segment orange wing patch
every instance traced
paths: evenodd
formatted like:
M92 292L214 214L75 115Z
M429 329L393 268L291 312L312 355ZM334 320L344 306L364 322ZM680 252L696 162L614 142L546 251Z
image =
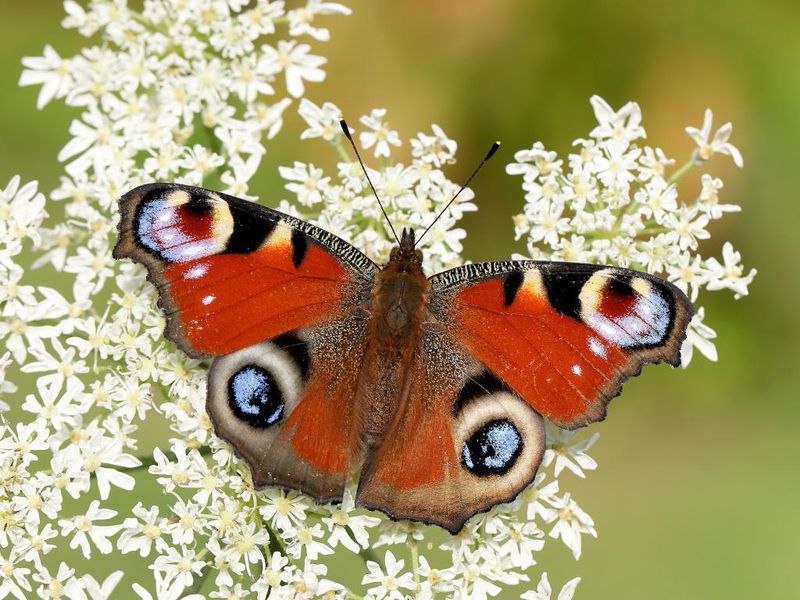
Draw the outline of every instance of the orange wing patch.
M168 316L175 315L175 321L169 326L172 332L188 341L197 352L216 355L225 354L313 322L333 312L342 304L346 291L343 285L349 277L339 261L316 245L310 244L299 267L294 267L291 243L272 243L269 237L265 246L250 254L221 254L189 262L168 264L163 274L169 283L172 308ZM279 234L282 228L277 228L272 236Z

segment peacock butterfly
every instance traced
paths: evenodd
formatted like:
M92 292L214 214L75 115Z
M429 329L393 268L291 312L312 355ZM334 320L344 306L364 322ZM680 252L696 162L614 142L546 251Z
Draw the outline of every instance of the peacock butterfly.
M426 278L414 232L404 228L386 266L378 266L349 243L313 225L271 209L221 193L177 184L148 184L128 192L119 201L121 217L114 257L129 258L146 265L167 320L165 335L192 357L213 358L208 375L207 410L216 430L250 466L255 486L276 485L300 490L322 503L341 500L350 469L361 464L356 503L394 517L424 521L457 533L470 516L515 497L534 477L545 450L544 416L562 428L578 428L603 419L610 399L647 363L679 364L680 349L693 309L685 295L673 285L651 275L614 267L553 262L509 261L469 264Z

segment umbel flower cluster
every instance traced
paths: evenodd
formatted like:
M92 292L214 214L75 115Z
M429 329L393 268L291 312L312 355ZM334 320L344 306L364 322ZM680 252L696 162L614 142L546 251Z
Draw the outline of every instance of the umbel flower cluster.
M82 111L60 156L66 173L49 198L15 176L0 194L0 428L0 597L92 599L121 598L487 598L510 586L528 600L570 600L579 581L576 577L555 592L535 561L546 540L558 539L578 558L583 535L596 536L593 522L568 493L569 478L597 468L586 453L598 438L548 428L548 449L536 480L512 502L473 518L456 537L439 530L354 509L352 484L341 505L319 506L300 494L276 489L254 490L248 469L214 433L204 409L206 364L187 357L162 337L164 321L142 267L112 260L117 196L141 182L171 180L210 187L257 201L248 184L293 98L307 126L301 138L323 138L338 158L336 174L299 161L279 169L288 193L279 209L304 217L351 241L376 260L385 260L391 243L383 218L337 124L341 112L329 102L318 106L303 98L305 82L321 81L323 58L310 54L310 45L329 38L317 17L350 12L342 5L311 0L293 7L280 2L145 0L140 13L120 1L66 2L65 26L103 41L66 60L47 46L43 57L25 59L21 85L40 84L39 105L59 98ZM715 262L698 258L696 242L683 241L700 217L716 218L731 208L708 199L683 220L662 153L633 143L640 136L638 106L630 104L616 113L594 98L600 123L564 175L560 161L539 146L518 155L510 170L524 175L526 217L517 219L517 232L528 237L530 254L635 266L670 276L684 256L702 266L704 281L686 286L732 287L741 295L753 274L742 278L737 256L715 263L733 274L710 278ZM407 160L396 156L403 143L379 109L356 122L359 142L380 167L369 172L395 226L425 227L458 188L444 172L455 159L457 146L437 125L406 142ZM465 232L456 225L464 212L477 209L467 189L426 238L427 269L437 270L459 264ZM724 127L709 141L710 124L694 134L700 145L690 164L699 164L720 151L738 158ZM596 244L617 221L636 249L635 260ZM662 203L644 215L638 191L666 181ZM647 236L669 235L660 264L644 261ZM562 241L573 237L582 254L571 255ZM113 562L86 562L100 555L114 555ZM626 145L619 163L615 139ZM645 225L630 230L631 214Z

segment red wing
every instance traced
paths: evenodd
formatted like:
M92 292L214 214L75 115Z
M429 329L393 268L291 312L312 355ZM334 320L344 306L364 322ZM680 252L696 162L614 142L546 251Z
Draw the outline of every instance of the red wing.
M522 261L468 265L432 277L433 291L431 305L443 307L441 318L452 323L454 332L461 343L521 396L538 412L562 427L575 428L604 418L608 401L620 391L624 380L639 373L643 364L663 361L677 366L680 361L680 346L693 311L686 296L672 285L653 276L623 269L579 264Z
M375 265L355 248L335 236L299 220L256 204L207 190L173 184L151 184L134 189L120 199L119 238L113 254L116 258L128 257L147 266L150 278L159 289L160 301L168 320L165 334L192 356L220 356L315 322L338 315L369 296L369 288L376 269Z
M544 452L545 435L542 418L527 404L466 351L447 328L428 322L409 374L408 391L399 406L398 411L378 446L370 451L363 469L356 500L358 505L380 510L395 518L409 518L439 525L455 534L468 518L497 504L511 500L533 479Z
M366 341L366 319L363 313L355 311L340 319L285 334L215 359L209 371L207 409L218 435L228 441L250 468L255 487L274 485L300 490L321 502L340 500L351 468L361 451L357 416L354 411L355 392Z

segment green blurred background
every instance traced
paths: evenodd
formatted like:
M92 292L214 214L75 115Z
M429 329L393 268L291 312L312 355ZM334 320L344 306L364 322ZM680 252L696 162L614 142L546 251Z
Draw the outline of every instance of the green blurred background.
M578 564L559 543L551 543L539 562L557 586L575 575L583 576L578 598L800 598L800 478L798 404L800 279L796 272L800 202L795 186L800 151L800 4L795 0L678 0L656 4L635 0L542 2L538 0L402 1L348 0L355 13L347 18L329 18L333 41L314 48L329 59L327 81L310 87L309 99L335 102L352 122L373 107L387 107L389 122L406 138L436 122L459 143L459 164L450 168L453 180L463 179L494 139L503 140L501 152L474 183L479 213L466 217L466 259L481 260L505 257L524 248L514 241L510 217L523 207L519 181L503 174L514 152L538 140L562 153L594 126L588 98L598 92L615 107L630 99L640 102L649 140L683 163L693 148L682 127L701 124L703 109L713 107L716 125L734 122L733 141L745 155L745 170L737 170L726 157L716 157L707 169L725 180L723 200L741 204L744 210L716 224L707 252L716 253L727 238L742 251L746 266L760 270L748 297L736 302L725 292L702 296L708 323L718 331L719 363L711 363L698 356L686 372L650 366L611 407L609 420L593 428L603 433L593 452L601 467L584 482L565 474L562 484L595 519L600 539L587 539ZM44 192L54 188L61 169L55 155L68 138L67 127L75 113L55 102L39 113L34 107L38 88L17 88L21 56L39 54L47 42L65 56L77 51L85 40L60 29L61 4L52 0L1 0L0 5L0 186L16 173L40 181ZM273 143L253 188L268 204L286 196L275 167L298 158L329 166L334 159L325 143L297 141L304 125L290 108L285 129ZM695 194L698 172L682 183L681 193Z

